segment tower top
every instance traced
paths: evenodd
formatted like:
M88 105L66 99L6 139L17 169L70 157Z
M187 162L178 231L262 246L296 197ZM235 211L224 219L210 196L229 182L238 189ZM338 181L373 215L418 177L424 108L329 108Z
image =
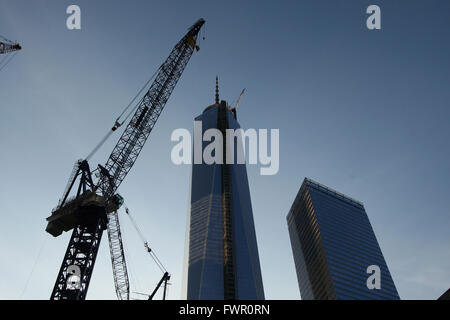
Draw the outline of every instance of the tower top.
M219 104L219 91L218 76L216 76L216 85L215 100L215 104Z
M232 113L235 119L236 119L236 113L235 108L231 108L227 103L225 100L220 101L219 94L219 87L218 76L216 76L216 80L215 99L215 103L207 107L203 112L205 112L214 108L224 105L226 109Z

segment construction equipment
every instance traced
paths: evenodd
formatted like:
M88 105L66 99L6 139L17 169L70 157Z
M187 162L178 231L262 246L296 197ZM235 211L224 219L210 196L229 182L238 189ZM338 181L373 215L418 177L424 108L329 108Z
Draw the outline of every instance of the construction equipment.
M118 299L129 299L129 283L117 211L123 203L123 198L115 192L134 164L164 107L195 49L200 50L196 43L198 34L205 21L201 19L191 26L186 34L175 46L167 59L159 68L153 82L147 92L139 101L134 109L135 111L104 166L99 165L95 171L91 172L87 160L80 160L76 162L63 196L58 205L47 219L48 223L46 231L57 237L64 231L73 230L51 297L52 300L68 299L79 300L85 300L103 231L107 228L116 292ZM119 116L110 132L101 143L122 125L128 117L121 121ZM78 177L79 181L77 192L73 198L68 197ZM95 184L92 178L94 172L98 180Z
M165 272L163 276L152 293L149 297L148 300L153 300L154 297L160 287L161 287L162 283L164 283L163 296L162 300L165 300L166 296L167 286L169 279L170 281L170 276L168 272Z
M4 55L3 56L0 60L0 71L7 66L17 53L18 51L22 49L22 47L16 42L11 41L0 35L0 55ZM15 52L12 54L10 53Z
M233 114L235 119L237 118L237 109L242 98L244 94L246 89L244 88L241 93L237 100L237 102L236 102L234 107L232 108L230 105L228 108L232 113ZM217 96L217 93L216 94Z
M156 287L151 294L147 294L138 292L132 292L139 295L147 296L148 301L149 300L153 300L154 297L161 286L162 285L164 284L163 291L162 300L166 300L167 288L169 283L167 282L170 280L170 276L168 272L165 272L164 274L158 283ZM135 300L143 300L141 299L132 299Z
M11 52L18 51L22 49L22 47L16 42L11 41L7 39L2 36L0 36L0 54L5 54Z
M244 88L241 93L238 99L237 100L236 105L235 103L234 109L237 109L244 94L246 89Z
M163 296L162 299L165 300L168 283L171 277L164 266L154 252L150 247L147 240L146 240L138 226L134 220L128 208L126 206L125 209L126 213L129 218L142 241L145 249L150 256L154 261L158 267L163 273L163 275L161 279L158 283L156 287L150 295L148 295L148 300L152 300L159 289L164 282Z

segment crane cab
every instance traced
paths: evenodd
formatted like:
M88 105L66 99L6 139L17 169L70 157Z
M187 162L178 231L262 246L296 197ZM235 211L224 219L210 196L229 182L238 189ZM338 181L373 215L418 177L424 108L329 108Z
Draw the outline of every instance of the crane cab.
M118 210L124 202L124 198L117 194L110 198L110 201L106 202L104 197L99 195L94 192L89 190L78 197L70 200L63 205L53 210L51 216L45 219L48 221L46 231L56 237L62 234L63 231L68 231L79 225L90 225L97 226L99 219L102 219L106 225L106 216L107 214Z
M62 234L63 231L68 231L79 225L89 225L91 224L96 225L101 217L106 219L106 206L104 198L91 191L86 191L85 193L67 202L63 205L53 210L51 216L45 219L48 221L46 231L56 237Z

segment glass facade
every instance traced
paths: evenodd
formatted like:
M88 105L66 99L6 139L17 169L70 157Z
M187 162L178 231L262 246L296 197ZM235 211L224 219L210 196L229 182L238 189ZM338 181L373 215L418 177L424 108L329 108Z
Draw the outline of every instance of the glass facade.
M400 299L382 253L362 203L311 180L306 178L303 183L287 217L289 231L300 291L302 299L334 299L381 300ZM380 268L381 289L368 289L367 280L373 272L367 274L367 268L373 264Z
M187 300L204 299L239 299L260 300L264 299L264 295L250 194L245 164L238 164L233 164L193 164L191 182L191 204L189 221L187 270L186 295ZM234 129L239 128L239 124L223 100L222 103L210 106L195 121L202 121L202 133L211 128L220 129ZM212 142L203 142L203 149Z

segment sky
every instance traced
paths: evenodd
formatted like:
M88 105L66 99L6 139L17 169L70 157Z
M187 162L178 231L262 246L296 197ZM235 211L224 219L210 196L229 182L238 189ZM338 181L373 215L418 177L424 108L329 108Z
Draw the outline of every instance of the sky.
M180 299L187 216L189 207L190 165L173 165L169 156L175 144L169 140L173 130L184 127L192 132L194 118L214 101L215 76L219 76L221 98L233 103L245 87L238 114L242 128L280 129L280 170L275 176L261 176L257 165L247 166L265 295L267 299L300 299L287 226L286 217L304 178L308 177L363 202L401 299L435 299L450 287L450 218L448 204L450 189L449 112L450 48L450 1L330 1L152 1L0 0L0 35L20 42L23 48L0 74L0 214L2 218L0 224L0 299L49 299L71 232L55 238L45 232L46 218L60 198L75 161L86 156L113 125L115 119L193 23L200 18L206 19L200 51L194 54L165 108L139 158L119 190L139 227L172 276L168 299ZM133 292L150 293L162 275L146 252L132 224L122 211L120 217ZM87 299L116 299L106 234L103 238L88 293ZM65 9L73 3L81 7L81 30L67 30ZM368 30L366 8L373 3L381 7L381 30ZM105 162L119 136L115 134L89 163L94 166Z

